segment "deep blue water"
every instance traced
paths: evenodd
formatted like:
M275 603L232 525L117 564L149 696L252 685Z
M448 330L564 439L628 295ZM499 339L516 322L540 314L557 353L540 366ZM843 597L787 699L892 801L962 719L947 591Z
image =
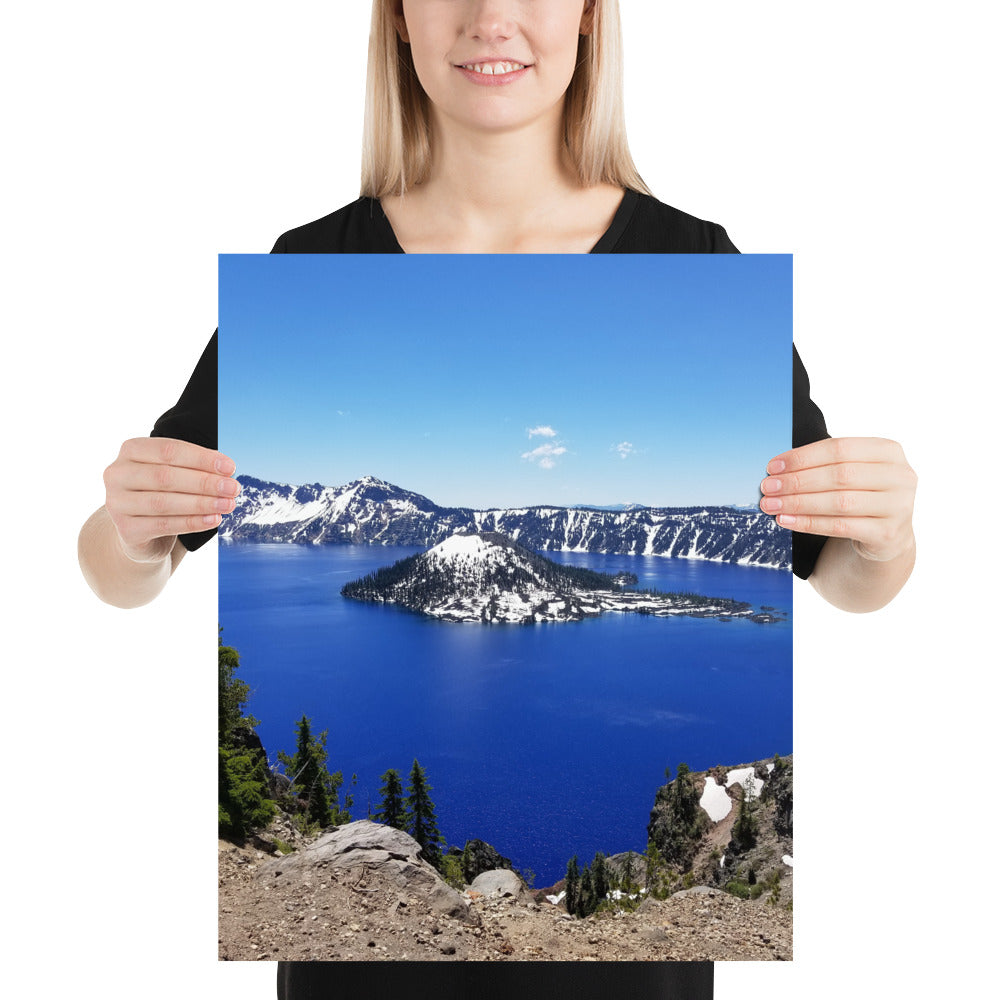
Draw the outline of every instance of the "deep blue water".
M270 545L220 545L220 620L224 641L241 652L240 676L251 686L250 712L261 720L258 731L272 761L278 748L294 752L295 722L305 712L316 731L329 729L330 769L358 775L352 818L362 818L377 807L380 775L391 766L406 776L416 756L428 774L441 831L451 844L477 836L537 875L536 886L560 879L572 854L589 863L595 852L645 851L647 818L665 768L684 762L697 771L718 764L732 765L792 751L791 574L704 562L645 557L546 553L552 558L605 571L631 570L641 586L733 597L786 610L790 620L776 624L612 614L581 622L490 626L436 622L400 609L344 600L338 592L344 583L414 552L412 548Z

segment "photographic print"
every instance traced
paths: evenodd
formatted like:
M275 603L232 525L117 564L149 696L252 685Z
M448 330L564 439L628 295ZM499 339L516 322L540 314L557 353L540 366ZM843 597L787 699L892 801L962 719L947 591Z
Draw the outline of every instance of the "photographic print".
M791 445L792 262L790 255L290 256L220 256L219 443L237 462L242 493L219 533L219 958L233 960L763 960L792 958L792 538L757 507L765 463Z

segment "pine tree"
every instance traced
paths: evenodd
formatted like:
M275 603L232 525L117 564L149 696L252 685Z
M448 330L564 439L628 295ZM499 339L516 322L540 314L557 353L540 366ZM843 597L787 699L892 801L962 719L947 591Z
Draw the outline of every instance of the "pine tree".
M690 774L690 769L686 763L680 763L673 788L673 809L675 817L685 828L690 826L697 814L698 800Z
M242 713L249 696L249 686L234 675L240 664L237 649L222 644L220 625L218 647L218 816L220 835L241 841L251 830L266 826L274 814L276 807L270 796L269 784L270 774L265 756L253 731L259 720Z
M408 793L406 800L406 824L411 835L419 844L426 859L435 867L439 866L441 859L441 844L443 840L438 829L434 806L428 793L433 789L427 784L426 775L415 758L409 777Z
M596 899L594 889L592 872L589 865L584 868L580 878L579 901L577 907L578 916L585 917L593 913L596 907Z
M243 709L249 698L249 687L247 683L235 677L235 671L239 668L240 662L239 653L235 648L223 645L221 635L223 630L221 625L218 630L218 713L219 747L230 747L244 734L253 732L259 721L253 717L243 715Z
M606 859L602 852L597 852L592 864L593 886L595 897L598 902L607 896L609 889L606 864Z
M669 768L666 772L668 783L657 790L655 803L647 829L647 835L656 845L662 860L682 871L686 870L690 865L709 822L707 814L700 807L698 794L688 765L682 762L678 766L676 779L669 781Z
M623 891L627 894L631 894L636 890L637 886L635 879L634 852L630 850L627 854L623 874Z
M648 893L655 896L660 890L662 859L654 839L650 838L647 845L646 868L646 888Z
M323 826L347 822L350 818L347 808L341 809L339 805L338 791L343 782L342 772L330 773L327 768L328 753L326 747L328 732L324 730L317 738L311 734L310 720L304 715L296 724L297 733L296 752L293 757L279 750L278 757L285 766L292 781L293 790L307 801L307 812L309 821Z
M382 783L380 791L382 797L379 810L375 814L375 820L400 830L406 830L406 819L402 783L399 773L394 769L389 768L381 777Z
M275 804L268 796L268 771L263 758L248 751L220 746L218 766L219 799L218 810L220 835L241 841L251 830L267 826L277 810Z
M742 849L746 850L754 844L758 830L758 822L756 818L756 801L754 779L754 775L751 771L744 784L738 816L733 826L733 838Z
M579 890L579 878L578 860L576 856L573 856L568 863L565 881L565 903L568 913L572 915L576 913Z

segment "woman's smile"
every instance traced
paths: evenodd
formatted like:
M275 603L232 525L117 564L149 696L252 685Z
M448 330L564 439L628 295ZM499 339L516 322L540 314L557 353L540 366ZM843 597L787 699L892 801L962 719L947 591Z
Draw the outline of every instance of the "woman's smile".
M485 60L473 62L467 62L455 66L469 81L482 86L494 86L508 84L524 76L527 72L530 66L520 62L505 60Z
M590 30L584 26L584 0L474 0L403 0L396 30L409 46L416 74L430 102L433 119L438 130L449 122L477 130L512 130L548 118L555 133L559 132L563 99L576 68L581 30Z

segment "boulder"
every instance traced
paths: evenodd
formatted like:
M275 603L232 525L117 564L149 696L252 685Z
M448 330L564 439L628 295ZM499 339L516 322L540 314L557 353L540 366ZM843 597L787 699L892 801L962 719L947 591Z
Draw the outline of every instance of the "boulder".
M311 873L322 865L328 869L360 869L363 865L370 872L389 881L396 887L410 895L425 900L435 912L478 925L479 919L463 896L444 882L437 870L421 857L419 844L406 833L383 824L363 820L343 825L324 835L302 850L268 862L261 866L257 877L264 880L300 878Z
M502 898L507 898L513 901L528 901L532 898L525 884L517 874L505 868L481 873L473 881L470 886L470 891L481 894L486 897L496 896Z

